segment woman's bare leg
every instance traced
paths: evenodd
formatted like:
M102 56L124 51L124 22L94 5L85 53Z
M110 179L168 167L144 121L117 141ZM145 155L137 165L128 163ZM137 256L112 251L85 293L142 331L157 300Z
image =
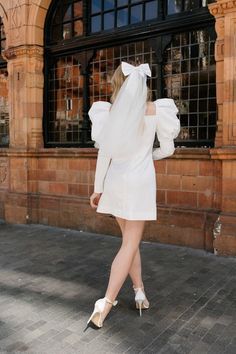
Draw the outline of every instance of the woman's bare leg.
M142 237L145 224L145 221L141 220L136 221L126 220L125 228L124 232L122 236L122 244L119 250L112 263L110 274L109 281L105 296L109 298L112 301L114 301L120 290L129 273L130 268L133 261L136 253L139 247L140 242ZM107 302L103 314L104 319L110 310L112 305Z
M132 263L129 271L129 275L132 281L132 284L136 287L141 287L143 286L142 277L142 269L141 262L140 249L138 248L136 252ZM119 224L122 234L124 233L126 220L122 218L116 217L117 223Z

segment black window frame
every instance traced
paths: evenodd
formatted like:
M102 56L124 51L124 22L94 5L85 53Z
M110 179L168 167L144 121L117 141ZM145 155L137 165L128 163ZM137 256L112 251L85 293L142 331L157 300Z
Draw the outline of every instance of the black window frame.
M87 113L90 107L89 97L88 96L89 64L97 50L134 41L144 40L149 39L151 42L153 38L158 38L157 42L161 43L162 52L169 42L172 34L197 29L201 29L214 26L215 20L208 10L207 6L187 12L179 13L167 16L167 12L166 1L160 1L160 7L162 16L160 20L141 23L99 33L89 33L89 20L90 8L87 1L83 1L84 24L83 22L85 35L67 40L62 40L59 45L58 43L51 44L50 39L50 21L59 2L54 1L50 7L47 14L44 33L45 43L44 72L45 76L44 97L44 118L43 116L44 143L45 147L93 147L93 143L90 139L90 122ZM84 109L83 107L84 116L83 129L81 142L77 143L70 143L62 144L57 142L53 143L48 141L48 122L47 118L48 96L48 84L47 79L50 67L53 62L53 59L64 55L72 54L77 53L81 56L83 73L85 78L84 101ZM160 55L158 59L158 63L161 71L162 60ZM162 87L159 92L163 92ZM161 81L159 84L162 85Z

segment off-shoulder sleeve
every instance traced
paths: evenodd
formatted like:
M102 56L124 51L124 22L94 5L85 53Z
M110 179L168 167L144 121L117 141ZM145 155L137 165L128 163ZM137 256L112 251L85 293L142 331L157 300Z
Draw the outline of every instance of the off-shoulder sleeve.
M108 119L111 103L104 101L98 101L93 103L89 111L88 112L89 117L92 123L91 132L91 137L93 141L95 141L94 147L99 148L100 135L106 119Z
M162 98L164 99L159 99L154 102L156 106L157 124L156 129L157 137L160 143L160 147L153 150L153 160L159 160L165 158L172 155L175 151L174 140L178 135L180 131L180 122L178 116L177 118L178 109L174 102L174 100L169 98Z

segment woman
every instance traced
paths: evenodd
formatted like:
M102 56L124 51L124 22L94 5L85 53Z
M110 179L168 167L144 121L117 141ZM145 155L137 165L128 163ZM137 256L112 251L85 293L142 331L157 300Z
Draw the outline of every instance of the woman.
M108 286L104 297L96 301L93 312L87 323L92 323L98 328L102 327L104 320L113 306L117 304L116 298L128 274L131 278L135 295L136 307L142 315L141 310L149 308L149 302L145 294L142 278L141 260L139 247L145 225L145 220L157 220L156 209L156 178L153 160L158 160L174 154L174 141L180 130L179 120L176 115L178 110L172 99L159 99L154 102L150 102L150 93L146 84L146 77L151 75L149 64L133 65L123 62L115 70L112 79L113 94L111 98L112 103L100 101L93 104L89 111L89 116L92 122L92 138L95 142L95 147L99 148L95 175L94 192L90 198L90 204L97 212L110 214L114 215L120 227L122 234L122 244L112 263ZM156 132L160 143L160 147L152 150Z

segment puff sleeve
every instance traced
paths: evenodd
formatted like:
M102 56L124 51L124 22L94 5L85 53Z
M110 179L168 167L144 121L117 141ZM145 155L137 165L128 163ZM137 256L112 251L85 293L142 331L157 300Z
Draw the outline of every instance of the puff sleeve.
M100 135L101 132L106 119L108 119L109 111L111 104L108 102L102 101L98 101L93 103L88 113L90 119L92 123L91 132L91 137L95 142L94 146L99 149ZM103 186L105 177L111 160L109 157L103 155L100 149L98 152L96 166L94 185L94 193L103 193Z
M88 112L89 117L92 123L91 130L91 137L95 142L94 147L99 148L100 135L105 122L108 119L111 103L104 101L98 101L93 103L89 111Z
M176 114L178 113L178 109L174 102L174 100L169 98L162 98L164 99L159 99L154 102L156 106L157 124L156 129L157 137L160 143L160 147L153 150L153 160L159 160L167 157L172 155L175 151L174 140L178 135L180 131L180 123L179 119Z

